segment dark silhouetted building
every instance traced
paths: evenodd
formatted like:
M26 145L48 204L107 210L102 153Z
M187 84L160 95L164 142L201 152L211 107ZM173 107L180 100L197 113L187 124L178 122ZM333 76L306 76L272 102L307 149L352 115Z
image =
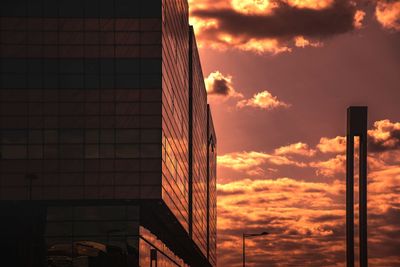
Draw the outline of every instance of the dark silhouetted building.
M0 252L3 261L12 261L18 266L216 266L216 137L207 98L201 66L193 31L188 25L188 2L182 0L1 0L0 5Z

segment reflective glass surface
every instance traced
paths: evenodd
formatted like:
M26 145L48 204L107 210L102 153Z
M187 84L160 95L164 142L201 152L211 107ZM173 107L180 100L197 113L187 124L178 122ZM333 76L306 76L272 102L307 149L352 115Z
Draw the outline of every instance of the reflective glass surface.
M207 175L207 95L199 55L193 30L191 29L190 33L191 43L190 51L191 77L190 81L191 115L191 122L190 137L191 161L192 195L192 238L202 251L204 255L207 255Z
M189 205L188 198L188 134L189 98L188 89L189 73L188 57L189 53L188 8L187 1L183 0L174 1L169 0L163 2L162 45L162 130L163 134L162 163L162 197L164 201L178 219L184 228L188 231L188 209Z

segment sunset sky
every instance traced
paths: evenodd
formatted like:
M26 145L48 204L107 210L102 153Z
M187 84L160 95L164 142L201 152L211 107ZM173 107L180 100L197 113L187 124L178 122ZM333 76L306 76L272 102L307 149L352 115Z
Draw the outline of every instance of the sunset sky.
M247 241L247 266L345 266L345 144L346 108L351 105L369 105L369 257L371 266L400 266L400 22L400 1L382 0L190 0L191 23L194 24L201 55L203 70L218 136L218 259L220 267L241 266L241 234L268 231L271 235Z

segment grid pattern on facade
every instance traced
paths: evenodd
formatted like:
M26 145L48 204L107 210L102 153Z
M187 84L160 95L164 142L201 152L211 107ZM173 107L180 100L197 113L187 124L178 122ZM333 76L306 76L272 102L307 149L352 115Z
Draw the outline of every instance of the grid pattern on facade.
M47 207L46 225L45 227L46 261L52 266L59 266L64 264L71 263L75 266L96 266L100 264L103 266L116 266L121 267L138 266L139 254L139 206L77 206L73 207L69 206Z
M41 5L36 3L34 7L29 6L32 1L1 1L0 34L0 178L1 182L0 199L118 199L159 198L161 194L161 19L160 11L155 13L161 5L161 1L129 1L129 5L137 4L140 16L121 14L119 5L126 1L65 1L61 0ZM96 10L97 5L110 7ZM87 3L93 4L93 10L88 8ZM156 4L151 6L143 2Z
M199 55L193 30L192 27L190 32L191 44L191 76L190 83L191 102L192 118L190 146L192 156L191 160L192 200L192 238L206 256L207 254L207 169L207 95Z
M188 91L188 48L189 44L188 23L188 9L187 2L183 0L176 1L168 0L164 2L163 10L162 39L162 56L163 60L162 65L162 123L163 137L162 166L162 197L164 201L178 219L184 228L188 231L188 102L189 98Z
M148 230L143 227L139 227L139 256L140 254L139 262L139 266L146 266L169 267L188 267L188 265L181 259L177 256L160 240Z
M212 118L210 107L208 105L208 165L207 163L208 169L208 210L209 214L208 215L208 256L210 263L214 266L216 266L217 260L217 256L216 252L217 248L217 192L216 188L217 176L217 142L216 135Z

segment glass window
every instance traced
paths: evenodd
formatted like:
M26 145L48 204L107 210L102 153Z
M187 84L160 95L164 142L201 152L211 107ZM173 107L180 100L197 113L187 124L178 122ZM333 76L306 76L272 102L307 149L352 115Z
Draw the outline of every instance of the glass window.
M43 157L43 146L39 145L32 145L28 146L28 155L29 159L42 159Z
M58 141L58 134L57 130L45 130L44 133L44 137L45 143L57 143Z
M59 16L62 17L83 17L83 6L81 0L59 0Z
M139 157L140 147L139 145L121 144L120 144L116 146L116 157L119 158L135 158Z
M141 67L141 73L156 74L161 74L162 69L161 60L159 59L142 59L140 67Z
M114 143L115 138L115 134L113 129L102 129L100 133L100 142L103 143Z
M41 130L29 130L29 143L32 144L39 144L43 143L43 131Z
M83 138L84 134L83 130L79 129L60 129L59 132L60 138L60 142L63 143L83 143Z
M2 130L1 132L0 130L0 135L1 139L0 139L2 144L23 144L27 142L27 132L24 130Z
M58 149L57 145L45 145L44 148L44 158L49 159L57 158L58 156Z
M95 143L93 144L99 143L99 130L95 129L90 129L92 130L86 130L85 133L85 142L88 143Z
M26 159L27 155L27 149L26 145L3 145L0 147L1 149L0 154L0 158L7 159Z
M114 149L114 145L108 145L100 144L100 158L114 158L115 156Z
M161 88L162 80L162 79L161 75L141 75L141 88Z
M140 134L139 130L129 129L117 129L116 132L116 142L119 143L137 143L139 140L139 134Z
M141 156L149 158L155 158L160 157L161 159L161 145L143 144L141 146Z
M139 73L139 63L140 61L136 59L116 59L115 62L116 72L121 74L126 73Z
M85 148L85 158L99 158L99 146L97 145L86 145Z
M153 18L157 18L161 17L161 2L163 1L155 0L145 0L147 1L142 1L140 6L141 8L140 13L142 18L143 17Z
M140 8L139 10L140 5L138 1L126 0L119 0L115 1L115 8L116 6L115 12L115 16L120 18L139 17L140 17Z
M59 84L59 88L70 89L70 88L74 89L83 88L84 86L84 76L82 75L59 75L60 79Z
M72 159L79 158L83 158L83 145L60 145L60 156L63 158Z
M62 73L83 73L83 60L77 59L60 59L59 62L59 71Z
M140 81L141 77L138 75L117 75L116 78L116 84L117 88L122 88L120 89L129 88L139 88Z

